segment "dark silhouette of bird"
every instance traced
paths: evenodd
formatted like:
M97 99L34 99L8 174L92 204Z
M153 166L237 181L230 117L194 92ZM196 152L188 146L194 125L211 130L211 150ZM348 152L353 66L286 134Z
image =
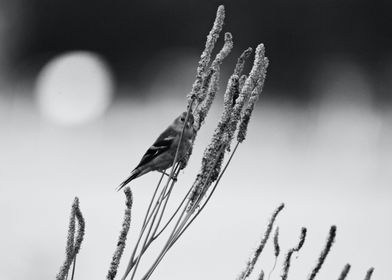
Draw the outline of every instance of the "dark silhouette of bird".
M119 185L118 190L120 190L133 180L151 171L158 171L164 173L165 170L173 165L178 145L180 145L177 157L177 162L181 160L186 155L192 144L193 138L195 131L193 126L194 118L190 112L188 115L188 119L186 123L187 112L183 112L180 116L177 117L169 127L165 129L151 146L145 153L140 162L131 173L130 176ZM182 130L183 132L182 139L181 136ZM179 142L181 137L181 143Z

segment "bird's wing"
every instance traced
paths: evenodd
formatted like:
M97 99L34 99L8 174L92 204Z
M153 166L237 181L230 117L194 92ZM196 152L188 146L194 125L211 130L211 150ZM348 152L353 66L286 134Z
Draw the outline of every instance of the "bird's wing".
M170 149L170 148L174 141L176 137L176 134L174 130L170 127L164 131L153 144L146 152L142 158L140 162L136 168L137 168L149 162L164 152Z

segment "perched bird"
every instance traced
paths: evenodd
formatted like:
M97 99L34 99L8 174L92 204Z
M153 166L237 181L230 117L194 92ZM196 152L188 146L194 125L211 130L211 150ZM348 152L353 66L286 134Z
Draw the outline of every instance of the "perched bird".
M182 139L180 144L180 139L184 126L187 114L187 112L183 112L180 116L178 116L168 128L160 134L158 138L146 152L139 163L126 180L122 182L118 188L119 190L126 186L130 181L151 171L159 171L163 173L166 169L173 165L178 145L180 146L177 158L177 162L181 160L186 154L191 146L193 137L195 132L193 127L194 117L190 112L188 118L183 134Z

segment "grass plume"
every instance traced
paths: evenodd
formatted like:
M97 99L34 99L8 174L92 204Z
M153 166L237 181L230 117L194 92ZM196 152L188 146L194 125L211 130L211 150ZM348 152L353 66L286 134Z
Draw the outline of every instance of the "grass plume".
M291 258L294 253L299 251L302 247L305 241L306 237L307 229L303 227L301 230L299 241L296 247L290 249L287 254L284 262L283 269L283 273L281 277L282 280L286 280L288 276L290 266L291 262Z
M264 272L262 269L257 279L259 280L263 280L264 278Z
M338 280L344 280L348 274L350 270L351 266L350 264L346 264L340 274Z
M336 234L336 227L334 224L330 229L326 244L319 257L316 264L308 278L308 280L312 280L314 279L324 263L327 256L330 251L335 240Z
M75 268L76 256L80 249L81 245L83 241L85 230L85 222L82 214L79 207L79 200L76 196L72 205L69 223L67 239L66 248L66 259L61 267L59 272L56 277L56 280L64 280L68 275L72 262L73 262ZM76 235L76 239L75 237L76 223L76 219L78 222L78 229ZM72 280L74 275L75 270L73 268L72 275Z
M374 268L372 267L368 269L366 274L364 280L370 280L374 271Z
M131 221L131 213L133 202L133 197L132 192L129 187L124 188L124 192L126 199L126 208L124 212L124 216L122 226L118 240L116 249L113 255L112 259L108 273L106 277L107 280L112 280L116 277L118 267L126 244L127 235L130 227Z
M267 242L271 233L273 226L277 216L284 207L284 206L283 202L273 213L268 223L267 228L259 244L249 260L245 268L241 273L237 279L238 280L243 280L249 277L252 272L257 261Z
M214 60L211 64L210 72L214 72L213 73L210 79L207 93L204 97L204 93L202 93L202 97L198 97L197 99L199 102L197 109L195 113L195 122L194 126L196 131L198 131L204 122L214 100L219 88L220 70L220 66L225 58L229 55L233 47L233 41L231 33L227 32L225 35L225 42L222 48L216 56Z
M217 41L219 37L221 31L223 27L225 16L225 10L223 5L220 5L218 8L213 26L208 35L206 41L204 50L201 55L200 60L198 64L196 78L192 88L191 92L188 96L188 106L192 107L192 100L194 100L199 93L203 82L203 78L205 75L211 58L212 52Z
M279 227L276 227L273 240L274 250L274 256L275 258L273 266L270 271L268 275L268 280L270 279L271 275L273 272L276 266L278 257L280 253L279 236Z

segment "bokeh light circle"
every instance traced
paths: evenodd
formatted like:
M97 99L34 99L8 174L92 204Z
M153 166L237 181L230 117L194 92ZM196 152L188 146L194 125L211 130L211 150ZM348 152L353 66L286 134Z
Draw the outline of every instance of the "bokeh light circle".
M110 105L112 98L114 86L114 82L109 67L100 56L91 52L83 51L74 51L57 56L45 65L38 75L35 90L37 103L41 113L49 120L55 123L65 125L73 125L84 124L94 120L101 116Z

